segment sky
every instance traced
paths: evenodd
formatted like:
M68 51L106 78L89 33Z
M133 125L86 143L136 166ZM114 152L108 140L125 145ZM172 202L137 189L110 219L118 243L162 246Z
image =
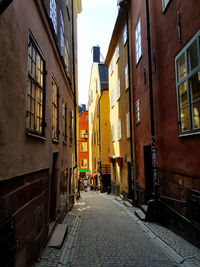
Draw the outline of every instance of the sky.
M93 46L99 45L101 53L105 59L106 57L108 48L118 13L117 0L82 0L82 12L78 16L78 90L79 104L88 104L88 92L89 88L90 76L92 64L92 55L91 51Z

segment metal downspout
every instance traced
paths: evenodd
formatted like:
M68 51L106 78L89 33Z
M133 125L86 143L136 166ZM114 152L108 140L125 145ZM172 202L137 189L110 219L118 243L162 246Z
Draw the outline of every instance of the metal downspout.
M150 28L149 9L149 0L146 0L146 17L147 31L147 35L148 55L148 72L149 80L148 78L149 88L150 108L150 116L151 130L151 134L152 142L151 140L152 150L152 158L153 168L154 188L155 195L154 199L157 203L158 199L158 187L157 168L156 157L155 138L155 133L154 116L153 97L153 93L152 74L152 70L151 51L151 41Z

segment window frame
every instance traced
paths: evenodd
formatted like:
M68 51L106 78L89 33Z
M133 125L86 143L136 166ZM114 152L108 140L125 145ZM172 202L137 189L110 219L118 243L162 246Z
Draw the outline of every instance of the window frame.
M59 88L54 78L52 76L52 138L53 140L57 140L58 142L59 138L59 132L60 134L59 127ZM53 88L54 84L56 88L56 102L54 101L53 96L53 92L54 86ZM54 119L56 120L56 124L54 123ZM54 131L55 129L55 133L54 135Z
M28 47L28 80L26 97L26 128L27 132L31 132L37 135L42 136L44 137L45 133L45 105L46 89L45 82L46 68L46 64L45 59L36 41L31 32L29 32ZM42 100L39 104L37 98L36 95L38 96L38 92L39 90L41 94ZM42 112L41 113L38 117L38 113L37 111L38 105L39 105L39 109L42 108ZM39 56L40 64L40 68L39 70L37 65L38 63L37 56ZM39 125L39 130L37 130L38 126L37 123L37 119L39 118L41 125ZM35 87L34 97L33 99L32 90L33 86ZM32 73L32 69L33 65L35 65L35 70L33 75ZM31 117L33 117L33 122L34 124L32 128L31 125ZM39 71L40 75L40 81L38 81L38 76L37 72ZM34 114L32 111L32 105L34 101ZM34 51L35 62L33 59L33 47L35 52ZM30 53L30 48L31 50L31 56ZM29 84L30 86L30 92L29 89ZM29 69L31 66L31 70Z
M118 141L122 140L121 139L121 119L118 119L117 126L118 137Z
M140 102L138 98L135 103L135 113L136 121L136 125L140 123Z
M54 31L57 36L58 25L57 20L57 5L55 0L50 0L50 10L49 15L51 19Z
M123 30L123 45L125 46L128 40L128 28L126 23Z
M135 34L135 51L136 61L136 65L138 64L142 56L142 47L141 32L141 18L140 16L135 27L134 36ZM139 26L140 24L140 28Z
M88 167L88 160L86 159L81 159L81 169L89 168ZM86 161L86 165L85 163ZM83 163L83 164L82 165L82 163Z
M126 64L124 71L124 79L125 87L125 91L129 89L129 71L128 64Z
M81 144L80 147L80 152L88 152L87 142L83 142L85 141L79 143Z
M67 142L67 105L65 101L63 99L62 108L62 121L63 119L62 124L63 124L62 127L62 131L63 141L66 142Z
M184 136L198 134L200 134L200 126L199 128L195 128L193 124L193 116L192 107L193 103L191 95L191 88L190 82L191 78L195 76L196 74L199 75L200 71L200 29L190 40L178 54L175 58L175 65L176 85L177 104L178 124L179 137ZM189 119L189 126L190 126L189 130L182 131L181 126L181 112L179 92L179 87L185 83L186 81L187 89L187 95ZM190 48L195 42L196 40L197 44L197 53L198 63L196 67L192 70L189 70L188 57L188 52ZM184 56L185 64L186 75L179 81L178 74L178 60L183 56ZM200 97L197 101L198 102L200 101Z
M165 11L169 4L171 0L167 0L167 4L165 0L162 0L162 7L163 13Z

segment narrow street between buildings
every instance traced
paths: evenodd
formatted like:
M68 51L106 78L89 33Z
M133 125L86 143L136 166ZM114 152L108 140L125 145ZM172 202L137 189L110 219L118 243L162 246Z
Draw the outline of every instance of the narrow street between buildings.
M135 217L134 212L137 208L132 207L128 202L119 199L112 195L103 194L93 191L82 192L80 200L76 203L72 210L65 218L64 223L68 223L69 227L68 234L61 250L47 247L44 252L43 256L38 266L75 266L91 266L95 267L100 266L104 267L137 266L199 266L200 262L199 250L184 240L165 228L157 224L142 222Z

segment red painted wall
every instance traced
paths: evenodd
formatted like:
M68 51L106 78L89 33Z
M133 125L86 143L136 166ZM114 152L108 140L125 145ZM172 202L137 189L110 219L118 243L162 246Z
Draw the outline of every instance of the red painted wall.
M200 5L199 1L193 0L178 0L176 1L170 1L168 6L164 13L162 11L162 1L151 1L151 11L150 15L151 21L152 51L155 50L156 66L156 72L153 73L154 101L154 110L156 126L156 140L158 168L175 173L192 177L200 177L200 135L184 137L179 138L178 128L177 101L175 75L175 62L174 60L177 55L197 32L200 28ZM181 42L178 41L177 20L177 12L180 11L181 33Z
M88 164L87 169L89 169L89 139L86 141L83 137L82 139L80 134L82 129L83 130L87 130L88 134L88 138L89 136L89 131L88 122L86 118L88 117L88 111L83 111L79 117L79 132L78 136L79 140L79 147L78 151L79 153L78 164L78 168L81 169L81 159L87 159ZM82 142L87 142L87 152L81 152L80 149L80 143Z
M136 177L139 188L145 189L145 184L144 161L144 146L151 144L150 125L150 115L149 100L148 77L148 66L146 34L146 21L145 0L141 0L139 1L131 1L130 10L131 37L132 47L131 45L132 53L132 64L133 86L133 93L134 127L135 148L136 172ZM137 24L139 17L141 20L141 36L142 52L142 56L136 66L135 45L135 28ZM140 106L140 122L136 125L135 103L139 98ZM146 77L146 82L144 76L144 70Z

